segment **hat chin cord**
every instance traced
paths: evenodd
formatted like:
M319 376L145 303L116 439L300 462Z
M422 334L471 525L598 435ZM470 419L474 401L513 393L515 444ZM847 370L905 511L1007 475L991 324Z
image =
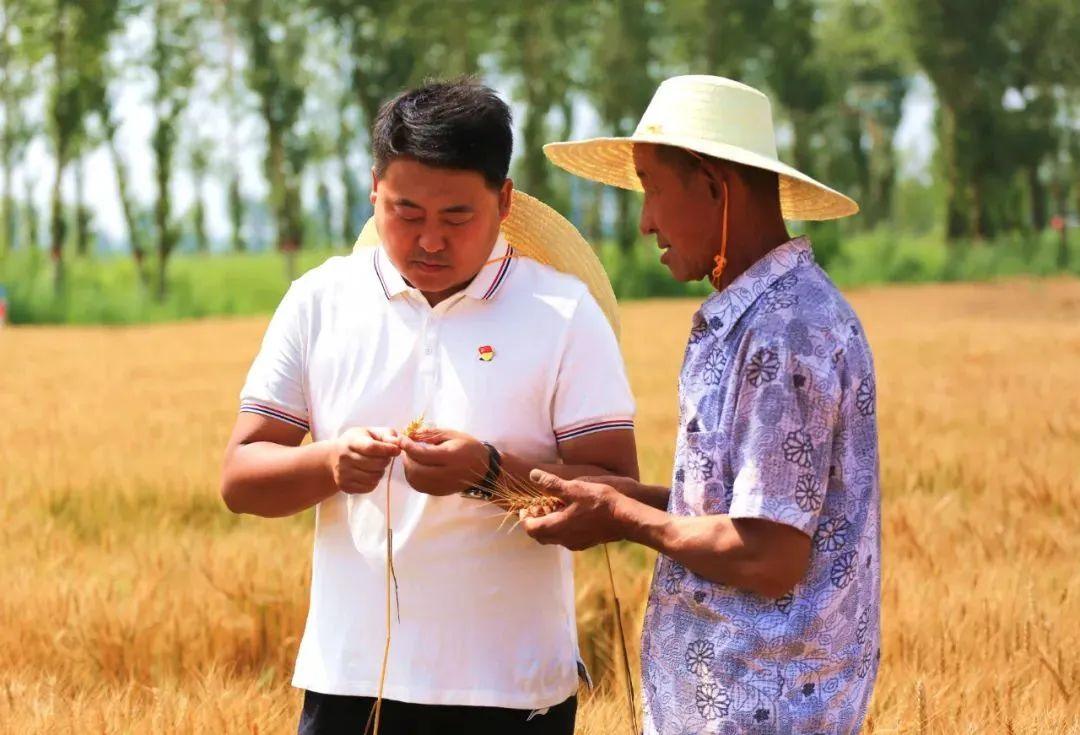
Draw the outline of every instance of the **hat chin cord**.
M711 272L709 279L716 290L721 290L720 281L723 272L727 264L726 253L728 237L728 217L729 199L727 181L721 180L724 198L722 214L722 220L721 245L720 252L714 256L714 267Z

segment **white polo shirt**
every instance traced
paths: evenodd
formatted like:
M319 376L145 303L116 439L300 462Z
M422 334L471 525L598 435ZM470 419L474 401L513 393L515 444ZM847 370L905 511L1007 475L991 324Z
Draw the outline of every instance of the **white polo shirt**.
M275 313L241 394L241 408L309 429L314 440L332 439L355 426L404 427L421 413L432 425L459 430L538 463L558 462L558 441L604 430L632 428L633 403L617 342L597 303L579 280L526 258L514 257L486 265L466 289L433 307L399 275L381 247L331 259L294 282ZM508 532L494 506L456 495L435 498L409 488L398 460L390 483L395 570L399 584L400 622L394 621L384 697L406 702L538 709L560 703L576 691L577 644L571 554L562 548L539 546L519 528ZM328 694L376 696L385 634L385 481L369 495L333 495L317 506L310 608L293 679L294 686ZM492 259L514 254L501 237L492 251Z

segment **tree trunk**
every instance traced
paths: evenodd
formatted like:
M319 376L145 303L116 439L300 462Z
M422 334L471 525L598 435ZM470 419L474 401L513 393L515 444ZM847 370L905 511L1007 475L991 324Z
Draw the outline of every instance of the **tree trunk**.
M1030 162L1027 167L1028 184L1030 200L1031 227L1037 232L1041 232L1045 230L1047 223L1047 204L1045 187L1040 179L1038 162Z
M163 250L159 252L159 256L156 261L155 282L155 298L159 303L164 301L167 291L167 258L166 251Z
M330 190L328 185L324 180L320 179L316 189L316 212L320 231L318 237L322 239L327 246L334 237L333 214L330 198Z
M564 141L568 141L572 139L575 119L574 111L573 98L569 93L563 95L563 100L560 106L562 121L560 140Z
M284 220L282 224L284 231L284 237L282 249L286 257L287 276L291 282L299 275L297 271L297 256L302 244L302 211L299 187L299 182L291 177L286 177Z
M10 154L6 148L8 138L5 134L5 149L3 153L3 182L3 198L0 204L0 258L4 257L9 251L14 249L15 239L14 204L14 198L12 194L12 180Z
M285 171L285 156L283 132L267 111L265 118L268 125L268 147L265 167L267 179L270 186L270 204L276 231L276 246L279 251L287 250L288 234Z
M549 107L536 97L528 100L522 132L522 156L521 169L523 176L522 189L544 202L550 202L552 193L549 179L550 168L542 149L547 140L545 118Z
M54 294L59 295L63 287L64 277L63 251L66 232L63 209L62 194L62 180L67 163L69 140L60 119L60 111L53 109L53 113L56 132L54 136L55 152L55 169L52 193L50 230L51 244L50 248L53 267L53 280ZM55 73L55 83L58 91L63 89L65 66L63 18L57 18L56 27L53 32L53 61Z
M14 198L12 192L13 179L12 174L12 151L10 122L11 108L5 104L5 117L2 146L0 153L0 165L3 169L3 198L0 204L0 257L4 256L15 247Z
M624 253L628 253L636 242L637 236L637 219L632 211L632 192L620 188L616 193L617 198L616 231L617 240L620 250Z
M231 247L234 252L241 253L245 251L245 244L242 237L244 210L242 195L240 188L239 176L235 173L230 180L228 197L229 201L229 211L231 227Z
M167 263L178 238L178 233L172 220L172 212L170 187L175 137L175 127L176 121L174 117L159 117L158 126L154 134L153 145L156 157L156 169L157 199L155 203L154 213L157 242L157 276L155 286L155 295L158 301L164 301L167 291Z
M343 99L340 103L341 108L336 149L338 159L341 170L341 181L343 196L340 236L340 244L347 247L351 246L359 233L354 222L354 214L357 203L357 192L356 179L350 167L349 160L349 147L353 137L353 133L345 116L347 102Z
M24 207L24 215L20 220L21 223L25 223L25 232L24 237L27 247L32 250L37 248L39 243L38 214L34 199L33 183L28 173L24 173L25 200Z
M598 244L603 235L602 219L604 186L593 182L587 182L582 189L586 192L587 203L583 219L583 224L586 236L593 243Z
M521 159L519 169L521 175L520 188L542 201L550 203L552 196L549 174L550 169L542 150L543 145L549 140L546 130L546 116L552 104L548 90L549 83L543 71L545 63L542 45L544 41L536 30L537 24L542 23L541 14L544 10L538 5L526 3L517 18L512 35L520 53L520 72L525 110L522 131Z
M197 193L193 211L193 227L197 251L202 254L209 253L209 242L206 230L206 220L204 200L201 184L197 189Z
M811 175L815 173L811 154L810 133L811 128L808 114L798 110L792 110L791 117L793 134L792 149L793 164L795 168Z
M74 166L75 178L75 209L74 207L76 255L80 258L88 256L89 246L89 218L84 199L84 163L81 156L76 161Z
M14 236L12 183L12 119L14 107L11 91L10 69L13 61L8 41L8 31L10 16L10 10L6 1L0 7L3 17L3 24L0 28L0 48L3 54L0 64L0 99L3 103L4 114L3 128L0 132L0 165L3 169L3 199L0 205L0 257L5 256L13 248Z
M144 240L144 232L137 219L136 209L130 195L130 176L129 171L116 146L117 125L106 114L105 128L107 145L116 176L118 193L124 219L129 232L129 241L132 254L140 284L145 288L148 284L149 277L146 270L145 258L148 247Z
M893 198L896 180L896 160L891 144L892 136L889 137L882 155L883 162L880 170L876 172L874 186L878 203L878 221L888 223L892 218L894 206Z
M943 104L940 109L939 142L944 167L946 220L946 240L955 242L971 232L970 220L963 204L963 184L960 177L956 146L956 113L950 106Z
M878 201L872 182L872 159L862 147L863 127L861 117L856 109L844 106L842 124L851 160L856 170L856 176L858 183L858 195L862 201L861 224L866 229L873 228L878 221L879 213ZM872 144L876 142L874 124L871 119L868 123ZM875 150L872 146L871 151Z
M970 182L971 204L968 229L976 241L982 241L986 234L984 213L984 198L985 194L983 182L977 178Z
M62 289L64 280L64 269L63 256L64 242L66 235L66 224L64 218L62 195L62 183L63 175L66 165L66 153L67 141L60 139L57 143L57 152L55 170L52 191L50 230L51 243L50 252L53 265L53 278L54 292L58 295Z
M350 248L360 233L355 218L358 199L358 194L355 176L349 168L347 158L341 157L340 162L342 170L343 206L341 220L341 231L340 244Z
M192 213L192 227L197 252L205 255L209 250L209 240L206 227L205 193L206 185L206 160L200 160L193 167L195 198Z

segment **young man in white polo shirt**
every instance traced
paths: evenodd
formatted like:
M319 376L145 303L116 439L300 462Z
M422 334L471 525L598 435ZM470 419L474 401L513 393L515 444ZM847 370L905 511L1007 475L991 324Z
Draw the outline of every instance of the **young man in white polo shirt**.
M275 313L242 392L240 409L223 468L222 495L232 511L278 518L316 507L311 605L292 683L305 690L301 734L361 733L375 702L385 635L386 491L390 493L398 597L381 716L382 733L572 733L576 708L577 658L571 559L567 551L538 545L518 529L507 534L494 507L461 494L470 488L482 494L501 472L524 478L534 466L566 477L609 474L637 477L630 391L613 331L582 281L516 254L499 229L511 210L512 184L507 175L512 143L510 111L492 90L469 81L434 84L405 93L383 106L373 128L373 202L381 245L331 260L295 281ZM397 431L422 414L437 432L423 444L408 440Z

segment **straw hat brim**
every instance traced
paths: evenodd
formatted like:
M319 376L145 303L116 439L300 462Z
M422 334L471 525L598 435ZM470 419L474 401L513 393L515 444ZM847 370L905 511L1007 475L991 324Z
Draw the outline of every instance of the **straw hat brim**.
M854 200L777 160L730 144L671 135L636 135L632 138L597 138L580 141L550 143L544 146L544 153L552 163L580 177L621 188L639 192L643 190L634 165L633 150L634 143L651 143L689 149L708 156L774 172L779 175L779 190L782 214L788 220L815 221L836 219L856 214L860 209Z
M617 337L620 330L618 304L608 276L594 250L572 223L548 205L521 191L513 190L510 214L501 226L501 233L518 254L575 277L583 282L600 307ZM381 241L373 216L368 220L357 239L353 250L377 246Z

